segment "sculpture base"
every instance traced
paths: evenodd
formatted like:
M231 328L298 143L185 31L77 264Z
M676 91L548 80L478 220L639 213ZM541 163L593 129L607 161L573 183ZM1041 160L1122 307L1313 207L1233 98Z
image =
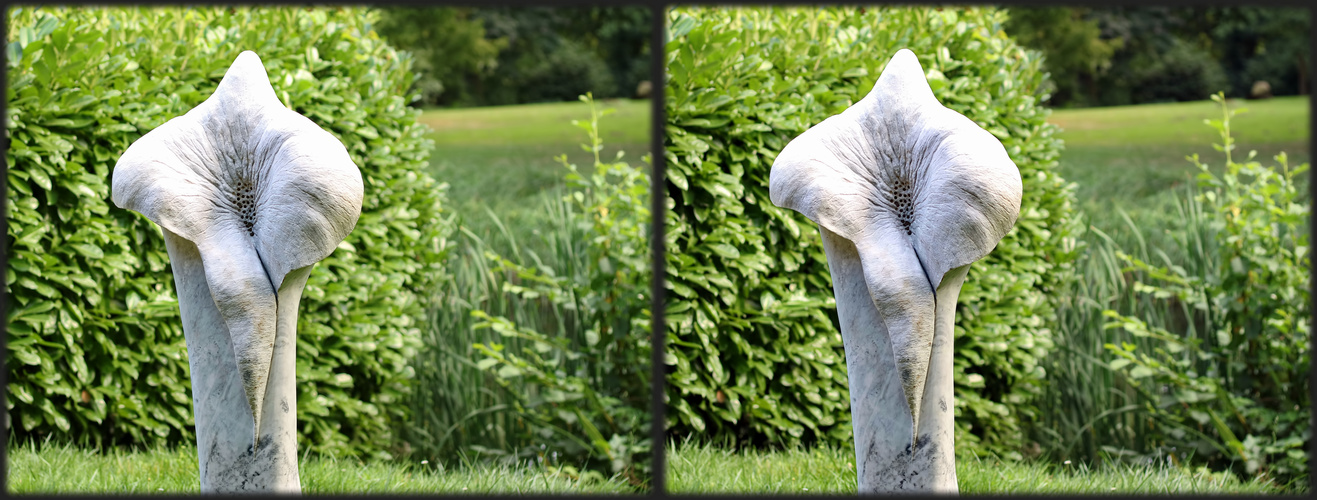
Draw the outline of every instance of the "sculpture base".
M205 493L275 492L280 493L301 493L297 461L296 420L296 330L297 306L311 267L289 272L277 294L278 305L277 328L272 362L265 394L266 407L261 424L259 444L253 447L254 418L243 389L230 336L209 289L200 255L195 244L162 228L173 271L189 356L201 489Z
M954 341L953 330L956 300L968 269L966 265L947 272L935 295L935 331L917 438L911 443L913 421L897 369L887 327L870 294L856 247L848 240L820 226L833 284L846 357L856 458L858 489L860 493L917 492L958 494L954 457L954 422L952 365Z

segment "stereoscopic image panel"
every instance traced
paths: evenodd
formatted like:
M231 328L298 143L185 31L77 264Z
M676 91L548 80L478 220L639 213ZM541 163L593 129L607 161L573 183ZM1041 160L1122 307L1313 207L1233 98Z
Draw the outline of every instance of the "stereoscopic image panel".
M7 361L8 491L103 493L643 493L651 488L650 160L651 9L644 7L532 8L217 7L181 8L19 7L8 10Z

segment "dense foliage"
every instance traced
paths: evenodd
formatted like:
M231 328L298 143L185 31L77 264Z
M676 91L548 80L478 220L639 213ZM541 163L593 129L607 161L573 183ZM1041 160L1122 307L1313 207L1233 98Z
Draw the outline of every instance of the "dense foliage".
M588 92L600 98L633 97L639 82L649 80L649 48L651 8L633 7L554 8L544 7L421 7L417 8L381 7L379 30L394 46L417 54L418 87L423 105L482 106L572 100Z
M12 437L46 437L97 444L176 442L191 439L191 407L187 357L161 230L141 215L112 206L108 184L118 155L140 136L206 99L242 49L259 53L282 102L338 136L362 171L366 187L363 213L352 235L313 270L300 306L297 362L299 445L310 452L385 454L394 443L392 429L408 415L403 404L430 280L439 273L449 227L441 216L442 187L420 171L430 150L405 96L411 83L409 58L391 48L369 30L370 13L351 8L11 9L8 56L8 234L8 401Z
M678 9L673 12L666 54L668 73L666 111L668 322L667 344L669 421L672 432L748 442L850 441L847 382L828 269L814 224L794 211L779 209L769 202L767 183L772 161L786 143L809 127L851 105L871 89L887 60L900 48L911 48L920 58L937 99L997 135L1021 171L1025 192L1019 222L988 257L972 266L957 311L955 370L957 442L1013 454L1021 444L1020 424L1035 412L1030 402L1044 376L1037 363L1051 345L1052 299L1048 292L1065 279L1074 254L1072 190L1055 172L1060 145L1040 103L1045 77L1038 54L1018 47L1000 28L1006 17L1000 10L934 8Z
M1105 106L1170 101L1193 101L1220 90L1232 97L1248 97L1255 81L1268 81L1273 95L1304 94L1308 80L1310 16L1305 9L1252 6L1216 7L1153 7L1013 7L1005 29L1023 45L1041 51L1057 88L1049 104L1056 106Z
M1206 241L1212 260L1195 274L1177 265L1156 266L1122 253L1138 293L1181 304L1189 321L1174 332L1113 310L1105 311L1110 329L1121 329L1149 346L1142 349L1130 341L1105 345L1114 356L1109 367L1122 372L1143 397L1143 411L1161 423L1147 440L1162 453L1178 454L1222 466L1233 464L1239 471L1251 475L1263 472L1307 485L1311 411L1309 403L1310 333L1310 261L1308 237L1310 202L1296 182L1308 170L1308 163L1291 167L1284 153L1277 156L1273 167L1265 167L1249 154L1243 163L1237 162L1229 129L1230 110L1220 119L1209 122L1221 132L1226 167L1218 176L1194 155L1191 159L1200 170L1197 200L1213 238ZM1226 108L1222 94L1212 96Z

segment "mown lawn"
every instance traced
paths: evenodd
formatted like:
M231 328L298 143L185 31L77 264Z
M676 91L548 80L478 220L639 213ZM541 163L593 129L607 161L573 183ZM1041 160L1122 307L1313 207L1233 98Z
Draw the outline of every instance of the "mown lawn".
M1220 119L1219 105L1209 100L1189 102L1056 110L1048 120L1064 129L1062 136L1069 146L1117 145L1202 146L1218 139L1215 131L1203 125L1203 119ZM1289 96L1256 101L1228 99L1231 109L1248 108L1247 112L1238 115L1231 120L1235 138L1241 143L1302 143L1306 149L1308 137L1308 98L1304 96Z
M1228 474L1188 468L1160 462L1141 466L1110 464L1091 467L1083 464L1050 464L1039 462L1010 463L990 458L957 459L957 475L960 494L1275 494L1289 492L1276 485L1260 480L1244 483ZM686 443L669 447L667 453L667 489L674 494L706 493L854 494L856 490L854 451L849 448L819 448L761 452L735 452L719 447Z
M448 470L433 468L428 465L388 462L361 463L357 461L305 456L298 465L303 494L381 493L442 493L451 494L484 493L633 493L637 490L619 479L579 479L567 474L558 474L536 465L526 464L514 466L471 464ZM10 494L91 493L110 494L199 493L199 479L196 449L191 447L148 451L129 451L117 450L101 453L68 446L11 446L8 451L7 486Z

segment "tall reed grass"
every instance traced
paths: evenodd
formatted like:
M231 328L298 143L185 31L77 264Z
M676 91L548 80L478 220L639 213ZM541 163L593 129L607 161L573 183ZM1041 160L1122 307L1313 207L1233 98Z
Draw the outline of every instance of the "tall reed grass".
M604 468L640 487L648 478L649 327L647 238L649 177L646 167L631 167L619 150L611 161L603 161L599 118L613 111L598 108L588 93L580 99L590 105L590 119L571 122L589 138L582 147L593 156L593 165L579 167L564 154L557 157L566 186L549 187L522 201L515 211L497 213L487 207L478 218L461 221L444 277L437 282L422 348L413 362L417 375L410 401L414 416L402 431L412 458L444 463L477 455L510 463L530 459L570 475L605 477Z
M492 330L476 330L471 312L479 309L541 331L575 332L576 312L555 306L548 300L528 300L505 291L505 283L514 283L516 278L498 270L489 256L496 255L549 272L570 273L585 266L578 226L572 223L574 207L563 200L564 188L554 188L527 202L539 204L542 217L523 226L507 227L496 213L486 210L480 225L497 229L491 233L477 234L462 223L449 264L449 275L440 283L424 334L423 346L412 362L417 374L410 403L413 417L403 431L412 456L446 464L464 455L477 454L499 456L527 445L516 441L514 430L527 425L515 416L509 396L474 361L477 356L471 344L500 342L515 350L521 347L517 338L501 338Z
M1090 195L1082 206L1091 219L1076 279L1055 291L1065 300L1054 335L1055 352L1048 360L1048 384L1036 406L1041 410L1031 433L1051 459L1093 463L1106 458L1140 461L1188 461L1305 491L1309 485L1310 407L1308 401L1310 287L1308 164L1291 165L1285 152L1274 155L1275 166L1264 166L1253 149L1245 156L1232 135L1231 118L1244 109L1231 109L1221 93L1211 97L1221 111L1221 119L1204 120L1222 139L1212 147L1224 155L1224 163L1212 166L1191 154L1197 175L1187 186L1131 196L1128 188L1140 185L1140 177L1165 176L1164 165L1145 164L1119 171L1082 156L1070 164L1087 177ZM1127 149L1111 148L1108 154L1126 155Z
M1139 455L1158 449L1159 443L1148 440L1157 424L1143 409L1150 401L1129 384L1124 376L1108 368L1111 356L1103 345L1128 342L1148 351L1156 347L1154 339L1135 337L1118 329L1106 329L1103 311L1109 309L1145 320L1149 325L1195 337L1206 329L1188 305L1172 298L1157 298L1137 291L1144 276L1124 269L1128 266L1116 255L1120 250L1149 264L1181 267L1193 275L1215 274L1216 259L1215 236L1193 186L1183 186L1147 198L1144 205L1132 213L1121 209L1090 217L1087 231L1082 237L1085 255L1076 264L1076 279L1070 280L1065 288L1056 291L1062 301L1054 334L1054 351L1045 366L1049 382L1039 400L1040 419L1034 427L1034 438L1054 461L1071 460L1096 463L1108 456Z

